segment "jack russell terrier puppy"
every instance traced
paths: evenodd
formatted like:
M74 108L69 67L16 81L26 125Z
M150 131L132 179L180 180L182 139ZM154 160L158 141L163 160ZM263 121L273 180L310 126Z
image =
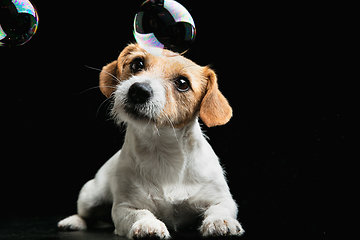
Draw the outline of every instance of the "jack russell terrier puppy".
M201 225L199 230L203 236L241 235L245 232L237 220L237 206L231 195L217 156L205 138L198 122L198 116L209 127L226 124L232 116L232 109L225 98L218 89L217 78L213 70L208 67L201 67L185 57L168 51L171 56L155 56L146 52L136 44L130 44L121 53L117 60L105 66L100 74L100 89L105 96L113 100L111 114L118 124L126 123L127 129L123 147L101 167L94 178L86 183L81 189L77 203L78 213L58 222L59 228L75 230L85 230L92 219L98 219L103 213L111 215L116 234L130 238L155 237L162 239L170 238L168 228L175 231L184 225L194 224L194 219L201 218Z

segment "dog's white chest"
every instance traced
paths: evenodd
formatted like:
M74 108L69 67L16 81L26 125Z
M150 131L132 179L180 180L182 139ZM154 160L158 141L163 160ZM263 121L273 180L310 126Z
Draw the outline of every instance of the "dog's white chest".
M158 216L171 227L176 230L180 224L185 226L184 223L191 223L199 214L199 209L193 204L191 199L195 191L195 188L189 187L188 187L181 184L177 185L172 185L164 186L163 190L161 195L151 195L149 196L155 207Z
M194 189L188 186L184 186L183 184L178 184L180 185L175 185L165 186L163 187L164 199L166 201L173 204L178 204L187 200L194 194Z

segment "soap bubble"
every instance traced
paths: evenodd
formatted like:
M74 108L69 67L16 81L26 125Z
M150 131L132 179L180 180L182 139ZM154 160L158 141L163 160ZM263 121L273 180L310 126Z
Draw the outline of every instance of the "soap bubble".
M34 35L37 29L39 20L36 8L34 6L30 1L26 0L0 0L0 46L8 47L19 46L24 44L30 40Z
M138 44L147 51L152 54L160 56L162 55L169 56L169 50L180 54L186 52L189 48L191 44L195 39L196 31L194 21L187 9L177 2L173 0L146 0L141 6L134 19L134 36Z

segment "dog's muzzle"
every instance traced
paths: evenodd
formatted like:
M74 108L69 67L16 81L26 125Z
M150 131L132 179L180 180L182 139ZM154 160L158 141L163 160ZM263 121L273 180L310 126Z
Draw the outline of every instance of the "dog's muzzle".
M137 82L130 86L130 87L127 94L127 100L125 105L124 108L126 112L136 118L149 118L147 104L149 101L153 96L153 91L149 83L144 82L144 83Z

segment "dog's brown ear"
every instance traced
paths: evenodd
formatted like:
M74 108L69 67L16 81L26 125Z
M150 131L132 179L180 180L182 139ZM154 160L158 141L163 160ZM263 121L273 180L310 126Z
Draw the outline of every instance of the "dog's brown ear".
M103 67L103 68L100 74L100 81L99 83L101 92L108 98L109 98L111 94L115 91L115 86L116 86L118 82L116 78L118 74L117 64L117 60L116 60L112 62Z
M232 109L229 104L227 100L218 89L217 78L215 72L208 67L205 67L204 71L208 81L205 95L201 103L200 108L200 117L207 127L211 127L225 124L229 121L232 116Z

